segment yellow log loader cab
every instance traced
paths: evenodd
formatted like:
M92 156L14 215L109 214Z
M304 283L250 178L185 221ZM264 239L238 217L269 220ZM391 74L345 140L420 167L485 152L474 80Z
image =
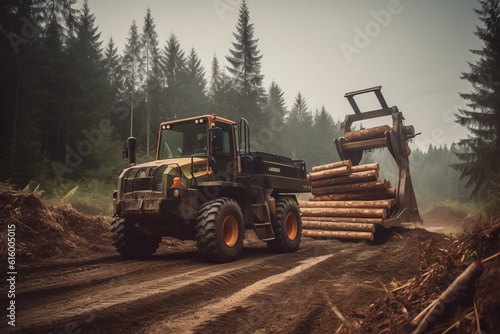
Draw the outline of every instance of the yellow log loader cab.
M185 240L196 240L201 255L214 262L226 262L236 260L242 251L244 229L253 229L258 237L265 242L273 252L292 252L298 249L301 239L301 217L295 193L310 192L310 182L306 180L306 167L304 161L266 153L250 151L250 132L248 122L244 119L237 123L214 115L206 115L197 117L161 123L155 161L136 165L135 156L136 140L131 136L124 145L124 157L128 158L130 167L123 170L118 181L118 189L114 192L115 208L115 219L112 224L113 244L118 252L129 258L140 259L151 257L156 251L163 236L170 236Z

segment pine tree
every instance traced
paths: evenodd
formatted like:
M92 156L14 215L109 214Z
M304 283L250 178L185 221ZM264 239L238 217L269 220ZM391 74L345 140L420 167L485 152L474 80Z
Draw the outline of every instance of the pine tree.
M311 134L311 140L314 148L311 152L315 154L314 161L315 165L325 164L334 161L338 161L339 159L334 143L334 139L340 136L340 127L335 122L324 106L322 106L321 110L315 114L314 121L313 130Z
M67 125L65 122L64 113L67 106L68 87L70 86L67 81L68 77L65 72L61 71L61 68L65 68L66 55L65 50L66 39L64 33L64 28L59 22L62 14L57 11L57 1L53 0L50 5L43 22L43 33L41 41L44 56L42 60L44 61L42 74L40 72L40 79L47 88L47 98L41 106L44 114L44 122L42 127L46 132L43 145L44 149L43 155L45 159L61 161L65 155L65 140L67 132Z
M236 97L235 91L232 86L232 82L229 77L225 74L223 69L219 66L219 62L215 54L212 62L210 86L208 96L209 94L211 112L226 118L236 120L240 115L235 113Z
M288 143L290 144L291 154L293 158L297 158L302 157L306 162L310 163L308 155L311 153L308 149L313 122L311 113L309 111L306 101L301 92L299 92L296 97L294 104L287 119L288 139Z
M225 57L231 65L227 67L229 72L233 75L240 91L245 97L255 92L261 93L263 76L260 73L260 61L262 57L257 45L259 39L254 39L254 27L250 22L249 11L245 0L244 0L240 8L239 19L236 28L238 32L233 34L237 41L232 43L234 49L229 49L231 56Z
M261 66L260 62L262 57L258 48L258 39L254 39L254 27L250 22L249 11L245 0L240 7L239 18L236 28L237 32L233 34L237 42L232 43L234 49L230 49L230 55L225 57L230 64L227 69L232 76L234 86L237 92L242 96L237 107L242 115L252 120L258 120L261 112L260 106L265 96L264 90L262 86L263 77L260 73Z
M114 133L115 138L122 140L128 136L130 125L127 118L128 116L128 112L127 108L121 109L124 105L124 101L121 100L121 95L124 78L124 74L122 68L123 61L121 55L118 54L118 50L114 43L114 39L110 37L104 52L103 66L107 77L108 89L108 101L107 105L110 106L108 117L114 126L116 130Z
M278 84L273 81L269 87L268 98L266 105L264 109L265 123L272 134L272 140L269 147L266 150L284 155L287 147L286 142L286 134L285 119L288 113L284 97L284 93Z
M49 0L39 7L37 11L38 17L38 22L44 31L50 31L50 25L56 25L59 32L66 40L74 36L75 27L77 23L77 10L73 8L77 1L78 0Z
M43 74L46 69L52 68L50 58L45 52L40 28L34 25L36 15L40 6L39 1L19 1L5 0L0 7L0 73L2 73L0 83L0 107L4 121L0 123L0 139L4 144L0 146L0 174L2 180L10 180L13 184L25 185L35 174L43 157L41 150L46 146L41 144L47 132L44 127L49 121L44 112L43 106L48 99L47 88ZM23 31L25 24L29 24L31 28Z
M159 108L159 93L160 87L159 83L161 75L160 60L158 44L158 37L155 30L155 26L149 7L144 20L143 32L141 37L143 58L145 77L143 89L145 93L146 131L146 151L149 156L150 150L150 141L152 117L153 112L156 116Z
M184 105L186 106L185 115L188 116L194 116L206 112L208 100L205 93L206 87L205 71L197 54L194 48L192 48L187 59L186 70L186 80L183 97L184 97Z
M95 15L91 13L87 0L84 0L82 9L76 17L74 29L74 37L69 38L67 44L65 68L67 87L67 93L64 100L65 106L63 120L67 124L65 138L65 148L68 152L68 146L75 150L82 139L82 131L96 128L103 118L108 118L109 101L107 95L108 85L106 72L103 65L100 33L95 23ZM90 155L83 159L77 172L83 174L86 168L99 166L100 164L95 155ZM91 152L95 153L97 144L103 141L103 137L94 142ZM72 177L77 175L74 171Z
M143 73L141 69L143 66L143 59L141 56L141 45L136 23L134 19L132 23L124 52L123 61L124 81L123 94L130 109L130 136L133 136L134 114L134 109L136 102L140 100L141 88L143 81Z
M186 61L184 52L181 48L179 43L175 35L171 34L163 51L161 62L163 68L165 89L164 99L162 114L164 120L180 117L182 116L182 104L181 102L182 86L185 81L186 73Z
M480 57L475 63L469 63L470 72L462 74L461 78L470 82L473 87L473 91L469 93L463 93L459 95L467 102L468 109L461 109L457 115L457 122L468 129L471 134L468 138L458 142L461 146L467 148L466 152L456 154L463 162L453 166L460 171L463 178L468 178L467 185L473 187L472 195L484 194L484 188L492 178L494 174L498 174L500 167L500 2L496 0L479 0L481 9L475 10L484 27L477 27L476 35L485 43L481 50L471 50L474 54Z
M216 55L214 55L212 62L211 70L211 74L209 92L209 96L213 98L217 93L220 90L221 84L223 81L223 75Z
M169 38L164 48L162 57L161 62L163 68L166 86L169 87L173 86L180 80L182 76L185 71L185 53L181 48L176 36L172 33Z
M123 74L121 69L121 65L122 60L120 55L118 55L118 50L116 46L112 37L111 36L106 47L103 61L105 70L107 75L108 82L111 88L111 92L115 98L118 96L119 90L123 78Z

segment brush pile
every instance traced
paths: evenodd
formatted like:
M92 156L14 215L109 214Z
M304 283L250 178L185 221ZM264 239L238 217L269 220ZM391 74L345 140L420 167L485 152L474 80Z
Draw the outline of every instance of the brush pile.
M308 201L299 201L303 225L303 235L311 237L326 237L344 239L350 239L373 240L377 224L381 226L396 203L395 195L396 191L387 180L379 180L379 165L375 163L356 166L352 166L350 159L325 165L313 167L310 176L312 194Z
M78 256L100 251L105 248L110 248L109 233L110 218L99 216L92 216L83 214L76 211L67 203L63 203L53 206L48 206L35 194L28 192L0 191L0 223L2 234L0 246L0 253L3 259L7 257L7 238L4 234L8 232L8 226L15 226L16 242L16 257L25 261L35 261L58 255Z
M499 311L500 305L500 222L486 224L478 223L471 232L456 240L449 250L441 249L430 240L420 253L422 266L420 275L401 285L395 282L392 287L385 287L385 296L374 303L366 310L361 310L356 314L365 316L358 324L346 324L340 331L352 333L499 333L500 325Z

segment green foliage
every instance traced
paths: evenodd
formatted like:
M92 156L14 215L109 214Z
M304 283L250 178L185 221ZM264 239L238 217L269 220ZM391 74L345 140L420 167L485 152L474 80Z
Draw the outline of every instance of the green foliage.
M173 32L160 50L151 10L147 10L141 31L133 20L125 49L120 53L111 38L104 51L96 20L86 0L81 11L73 10L75 1L18 2L8 1L7 7L1 9L0 67L3 73L0 82L0 105L6 122L0 123L0 141L8 144L0 147L1 189L23 189L35 192L54 203L64 200L77 209L89 213L113 214L111 193L116 187L117 177L128 164L121 157L123 143L130 134L138 138L137 163L153 160L159 122L212 112L236 121L244 117L250 122L252 149L306 160L309 171L313 166L339 160L332 139L341 136L340 123L323 107L319 110L310 110L303 95L298 93L293 106L285 106L285 93L275 81L266 93L262 87L261 56L246 1L242 3L232 46L226 59L230 66L222 67L214 55L209 81L195 49L186 54ZM410 157L412 176L421 208L446 199L461 203L469 199L458 173L449 168L449 164L472 163L471 173L488 162L493 151L483 151L483 143L494 143L491 125L500 109L493 101L500 101L487 86L480 86L482 69L494 63L481 63L471 66L471 74L464 74L464 78L479 85L477 94L487 93L483 99L464 94L473 110L463 112L459 121L481 140L466 142L470 150L429 147L428 152L414 151ZM13 31L21 37L23 27L21 18L40 22L38 33L16 52L4 33ZM397 167L387 152L376 151L365 155L365 161L388 162L382 169L382 176L397 182ZM489 215L498 215L500 180L493 179L488 183ZM480 38L488 34L488 28L477 32ZM491 70L493 84L500 72ZM491 2L481 1L483 7Z
M490 179L487 191L487 196L485 206L485 210L487 217L496 220L500 219L500 173L495 173Z
M75 194L79 187L80 186L76 186L76 187L70 190L63 198L63 200L70 200Z
M250 22L249 10L245 0L243 0L240 10L238 22L236 28L237 32L233 34L237 41L233 43L233 49L230 49L230 55L225 57L230 64L227 68L233 78L236 89L244 98L258 99L263 92L262 85L263 75L260 74L260 62L262 57L258 48L258 39L254 39L254 30L253 26Z
M477 195L484 198L485 193L480 191L490 182L490 177L500 169L500 93L498 89L500 78L500 4L498 0L478 0L481 8L475 11L483 24L482 28L477 25L475 34L485 43L481 50L472 50L471 52L480 58L474 63L469 63L470 71L462 74L461 78L470 82L473 88L472 92L459 94L467 103L468 109L461 109L457 115L457 123L467 128L471 134L459 144L468 150L456 153L462 162L454 164L454 168L460 171L462 176L468 179L467 186L472 187L472 195Z

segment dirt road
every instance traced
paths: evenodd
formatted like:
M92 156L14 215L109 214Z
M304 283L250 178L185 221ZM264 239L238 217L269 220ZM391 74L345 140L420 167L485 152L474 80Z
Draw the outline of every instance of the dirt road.
M331 310L330 303L338 307L341 313L350 317L356 317L356 309L368 305L384 292L380 283L387 285L394 279L402 282L417 274L420 261L419 249L431 239L435 242L447 242L443 237L423 230L408 230L389 233L381 243L376 244L304 239L298 252L290 254L271 254L263 243L251 237L246 240L243 257L236 262L216 265L205 262L198 257L193 243L187 242L164 241L158 254L150 261L135 261L127 260L111 252L89 258L52 261L20 268L18 274L17 292L16 296L18 313L16 330L25 333L217 333L321 333L335 331L341 323ZM9 329L2 327L1 332Z

